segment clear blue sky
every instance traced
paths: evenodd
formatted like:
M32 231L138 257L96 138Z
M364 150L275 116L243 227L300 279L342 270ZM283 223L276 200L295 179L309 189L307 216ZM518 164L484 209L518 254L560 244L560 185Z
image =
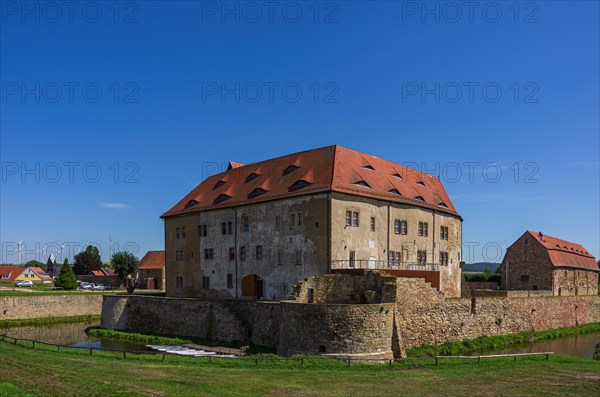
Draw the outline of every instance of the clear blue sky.
M247 163L335 143L400 163L411 164L440 176L463 220L466 261L501 260L503 250L528 228L581 243L598 258L599 251L599 130L599 2L481 2L472 10L467 3L417 2L312 2L282 2L270 9L268 3L215 2L118 2L80 2L73 10L59 2L1 2L1 153L2 168L0 222L1 262L16 262L15 244L22 240L27 259L37 259L36 250L66 243L65 253L71 261L74 248L92 241L100 245L104 261L109 259L109 238L118 250L128 245L141 256L148 250L163 248L163 222L159 217L213 170L232 160Z

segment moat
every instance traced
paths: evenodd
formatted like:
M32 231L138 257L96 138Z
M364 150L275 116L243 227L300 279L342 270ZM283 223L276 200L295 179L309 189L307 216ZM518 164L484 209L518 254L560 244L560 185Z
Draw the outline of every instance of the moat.
M92 326L98 326L100 322L82 322L84 323L53 324L38 326L24 326L1 329L0 332L12 337L36 340L49 343L78 347L88 347L133 351L148 351L144 344L127 341L107 339L100 339L89 336L85 333L85 329ZM470 353L471 355L484 354L497 354L543 352L553 352L557 354L574 356L591 359L594 352L596 344L600 343L600 333L592 333L561 338L514 345L501 348Z

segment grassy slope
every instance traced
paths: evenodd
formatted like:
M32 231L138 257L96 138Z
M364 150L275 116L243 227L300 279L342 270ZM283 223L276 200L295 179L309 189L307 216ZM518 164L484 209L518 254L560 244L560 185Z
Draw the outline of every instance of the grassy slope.
M106 352L90 358L84 352L55 352L48 350L34 350L1 342L0 347L0 394L6 382L37 396L98 396L113 395L136 396L150 395L155 396L359 396L413 395L418 396L462 395L491 396L600 396L600 369L597 362L569 357L552 357L549 362L539 357L521 359L515 363L510 359L496 359L479 364L454 361L435 366L431 361L420 361L416 368L413 363L397 364L391 369L384 365L354 365L348 368L343 363L320 359L306 362L302 367L296 362L260 362L257 367L251 360L220 361L222 364L208 364L205 359L169 357L164 365L158 357L141 356L124 359Z

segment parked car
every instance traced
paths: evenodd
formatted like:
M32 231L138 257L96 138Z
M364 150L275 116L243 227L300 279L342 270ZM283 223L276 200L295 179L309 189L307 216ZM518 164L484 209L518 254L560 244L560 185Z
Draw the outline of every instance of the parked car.
M97 290L110 290L111 288L112 287L108 284L98 284L92 289Z
M93 284L86 282L82 282L79 287L81 289L88 290L92 290L93 288Z
M23 280L15 282L15 286L20 287L31 287L33 286L33 282L30 280Z

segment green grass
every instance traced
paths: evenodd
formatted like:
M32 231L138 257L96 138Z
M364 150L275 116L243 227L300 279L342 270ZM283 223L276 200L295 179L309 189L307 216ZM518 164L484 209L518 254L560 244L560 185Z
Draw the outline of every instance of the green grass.
M584 325L573 327L567 327L542 331L525 331L520 333L497 336L482 336L478 338L446 343L438 345L425 345L407 350L407 356L412 357L417 357L443 355L461 355L503 347L515 344L524 343L532 339L544 340L589 333L596 333L600 332L600 323L590 323Z
M197 358L168 356L163 364L161 355L128 355L125 359L115 353L95 352L91 358L86 350L62 349L59 354L54 347L39 345L34 351L25 343L0 342L0 391L11 390L10 396L25 392L35 396L102 396L115 395L138 396L278 396L294 397L304 396L464 396L579 396L583 397L600 395L600 368L595 361L563 356L551 356L550 361L538 356L521 358L516 363L511 359L488 359L479 364L465 360L446 361L436 367L433 359L401 361L392 365L369 365L353 364L349 367L342 362L316 357L307 357L302 364L299 360L269 360L270 356L257 356L228 360L212 360Z
M14 385L10 383L4 382L0 382L0 396L23 397L28 397L33 396Z
M35 290L35 292L30 292L24 291L20 288L16 287L16 290L0 290L0 296L41 296L64 295L101 295L103 294L126 295L127 291L116 290L100 291L69 290L71 291L63 290L54 290L50 289L44 290ZM164 292L159 291L135 290L134 295L162 296L166 296ZM22 287L26 289L30 287Z
M66 323L90 322L99 321L102 317L99 315L81 315L79 316L53 317L46 317L27 319L22 319L6 320L0 321L0 328L4 328L24 326L39 326L51 324Z

